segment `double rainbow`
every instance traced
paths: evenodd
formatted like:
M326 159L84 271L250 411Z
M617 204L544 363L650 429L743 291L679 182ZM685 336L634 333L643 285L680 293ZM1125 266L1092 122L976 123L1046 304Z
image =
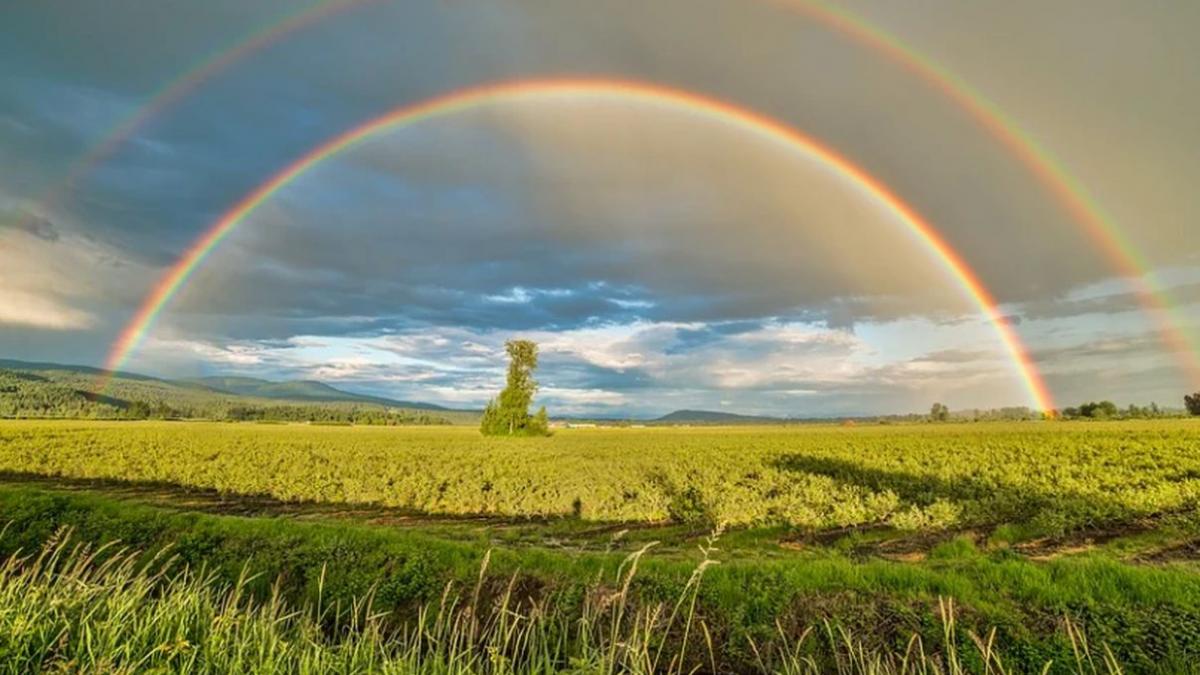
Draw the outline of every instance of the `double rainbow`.
M793 10L904 68L971 116L978 124L1014 154L1039 180L1104 253L1118 272L1132 284L1145 311L1157 322L1165 343L1177 354L1192 379L1200 383L1200 350L1194 337L1187 334L1167 291L1153 279L1152 267L1088 190L1043 146L986 97L947 68L841 6L817 0L769 0ZM166 111L205 82L249 56L291 34L335 13L377 0L331 0L302 9L256 31L228 49L212 55L167 84L144 105L106 135L103 140L73 165L66 178L42 203L50 204L74 182L101 162L151 120ZM225 235L219 225L248 203L244 200L188 249L152 292L113 346L108 365L123 363L157 313L211 247ZM954 272L978 303L993 308L988 314L1000 325L991 298L963 262L927 224L919 220L933 237L922 236ZM400 124L406 109L421 119L451 110L432 112L426 109L436 104L453 108L464 104L459 98L476 96L497 87L481 87L393 111L365 128L393 119L383 127ZM364 130L361 126L309 153L250 195L264 198L280 186L275 180L324 151L337 152L328 146L340 139L352 145ZM868 174L835 153L825 152L863 177ZM1011 353L1014 343L1011 327L1001 329ZM1025 376L1031 392L1041 387L1039 379ZM742 110L730 105L696 97L726 109ZM1023 372L1031 369L1027 357L1021 356ZM825 148L806 138L808 148ZM744 110L749 119L766 119ZM787 128L768 119L769 126ZM1032 395L1035 400L1048 400L1047 396ZM638 87L666 91L647 84ZM877 195L894 196L886 190ZM883 187L871 177L870 183Z
M816 0L773 0L783 7L794 10L861 45L875 51L926 83L964 111L1026 166L1102 252L1135 291L1144 310L1156 322L1163 341L1179 356L1192 381L1200 384L1200 341L1183 328L1187 323L1177 310L1168 290L1155 280L1152 266L1082 182L1073 176L1051 150L1038 142L1002 109L947 68L842 6Z
M609 79L518 80L464 89L396 109L329 140L300 157L243 198L212 225L163 276L116 341L105 365L110 373L121 367L147 334L164 307L214 249L248 216L283 188L320 163L379 133L489 104L563 97L605 99L655 106L727 124L817 162L857 187L860 191L885 207L910 233L934 255L991 322L1028 391L1031 401L1040 411L1053 409L1051 396L1019 337L998 309L997 302L962 258L921 215L873 176L832 149L778 121L748 109L699 94L648 83Z

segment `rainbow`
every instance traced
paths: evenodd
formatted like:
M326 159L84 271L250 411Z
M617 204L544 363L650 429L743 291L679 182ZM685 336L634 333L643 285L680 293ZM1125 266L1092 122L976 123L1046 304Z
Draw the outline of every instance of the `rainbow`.
M400 107L333 138L307 152L246 195L202 234L161 278L115 341L104 366L109 374L120 368L143 340L166 305L217 246L248 216L283 188L315 166L378 133L493 103L564 97L608 98L666 107L732 125L820 163L887 208L945 267L993 325L1029 393L1031 402L1040 410L1053 410L1052 397L1016 332L998 309L996 301L965 261L942 237L931 224L881 182L838 153L785 124L745 108L699 94L658 85L615 79L549 79L512 81L472 87Z
M832 30L880 54L919 78L958 106L1019 159L1051 193L1134 289L1147 313L1156 324L1164 342L1181 358L1190 378L1200 384L1200 342L1183 328L1187 323L1178 313L1167 289L1155 281L1151 265L1079 179L1074 178L1059 160L994 103L946 68L840 5L834 6L818 0L774 0L780 6L796 10Z
M137 108L102 136L100 140L69 167L64 178L53 186L38 199L28 218L60 202L71 187L112 155L150 121L173 107L203 84L247 57L278 42L290 34L308 27L325 18L353 7L378 0L330 0L321 2L275 20L251 32L233 45L214 52L158 89L145 104Z

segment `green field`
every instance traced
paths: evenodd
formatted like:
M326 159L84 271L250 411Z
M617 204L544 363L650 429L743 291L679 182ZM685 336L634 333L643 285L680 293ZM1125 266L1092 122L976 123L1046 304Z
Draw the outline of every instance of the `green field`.
M821 669L838 664L841 629L872 654L900 657L916 634L945 667L948 652L961 653L967 672L983 663L970 636L996 629L996 649L1009 669L1080 672L1068 624L1089 636L1100 671L1106 648L1131 671L1189 672L1200 649L1200 424L1178 420L1149 422L613 429L561 430L550 438L487 438L462 427L336 427L186 422L9 421L0 423L0 501L8 526L0 541L4 554L35 550L67 526L73 540L97 545L116 540L147 557L168 550L218 589L254 574L241 593L307 608L368 597L392 627L410 625L422 606L437 608L448 581L465 590L481 582L489 599L513 588L512 603L537 609L542 637L554 643L539 668L591 662L595 672L638 668L607 662L593 650L603 631L584 640L572 628L582 618L613 620L594 600L617 587L623 559L651 543L626 596L631 617L666 608L637 639L682 653L680 662L706 670L803 670L785 654L807 627L817 627L798 650ZM412 667L412 642L373 641L368 648ZM938 606L953 599L958 632L946 642ZM696 627L665 619L680 599ZM706 558L714 562L696 588L688 585ZM617 622L626 634L638 625L627 617Z
M923 425L846 428L821 426L564 430L547 439L484 438L471 428L391 428L177 423L10 422L0 425L0 469L44 475L157 482L293 501L374 504L442 515L491 515L518 518L576 517L590 521L657 523L671 521L710 526L784 526L802 531L883 525L903 530L933 530L1011 523L1043 535L1112 524L1193 507L1200 496L1200 426L1188 421L1118 423Z

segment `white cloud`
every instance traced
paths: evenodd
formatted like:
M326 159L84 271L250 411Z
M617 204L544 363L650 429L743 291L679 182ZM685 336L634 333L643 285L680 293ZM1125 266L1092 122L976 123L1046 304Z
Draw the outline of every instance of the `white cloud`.
M20 325L57 330L77 330L92 326L95 322L95 316L65 305L52 297L12 288L0 288L0 324Z
M48 220L40 217L26 221L30 226L0 230L0 323L56 330L81 330L97 325L97 311L111 307L114 300L137 296L140 281L153 278L154 272L125 260L121 252L90 239L69 233L63 233Z

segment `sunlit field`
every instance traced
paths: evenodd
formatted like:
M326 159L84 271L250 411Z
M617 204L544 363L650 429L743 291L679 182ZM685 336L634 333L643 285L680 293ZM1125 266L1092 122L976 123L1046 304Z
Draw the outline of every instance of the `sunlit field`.
M685 523L708 527L786 526L801 531L877 526L916 531L1011 524L1045 534L1123 523L1194 506L1200 496L1200 427L1188 420L1146 422L1005 424L751 427L559 430L552 438L485 438L469 427L389 428L165 422L152 423L14 422L0 423L0 470L77 478L99 478L213 489L227 495L264 495L286 501L370 504L444 515L471 515L639 523Z
M599 0L255 0L54 2L14 0L0 15L0 673L347 675L1200 675L1200 2L940 0Z
M986 662L1023 672L1056 660L1063 673L1166 663L1176 669L1200 655L1200 596L1194 583L1200 533L1200 441L1194 421L1050 422L905 425L561 429L547 438L486 438L463 427L343 427L185 422L6 421L0 424L0 502L8 522L0 550L31 557L45 541L64 542L61 565L96 589L68 606L122 608L131 621L89 612L82 623L63 610L33 612L28 597L60 597L60 578L15 557L6 569L7 608L42 623L41 632L90 630L148 645L168 634L201 635L193 647L145 648L145 662L210 670L322 663L351 672L444 668L447 662L470 663L461 672L552 672L568 663L589 663L583 672L710 670L902 672L922 664L932 672L974 672ZM43 640L6 664L69 662L81 644ZM164 576L140 579L140 559L164 566ZM134 619L150 611L162 626Z

